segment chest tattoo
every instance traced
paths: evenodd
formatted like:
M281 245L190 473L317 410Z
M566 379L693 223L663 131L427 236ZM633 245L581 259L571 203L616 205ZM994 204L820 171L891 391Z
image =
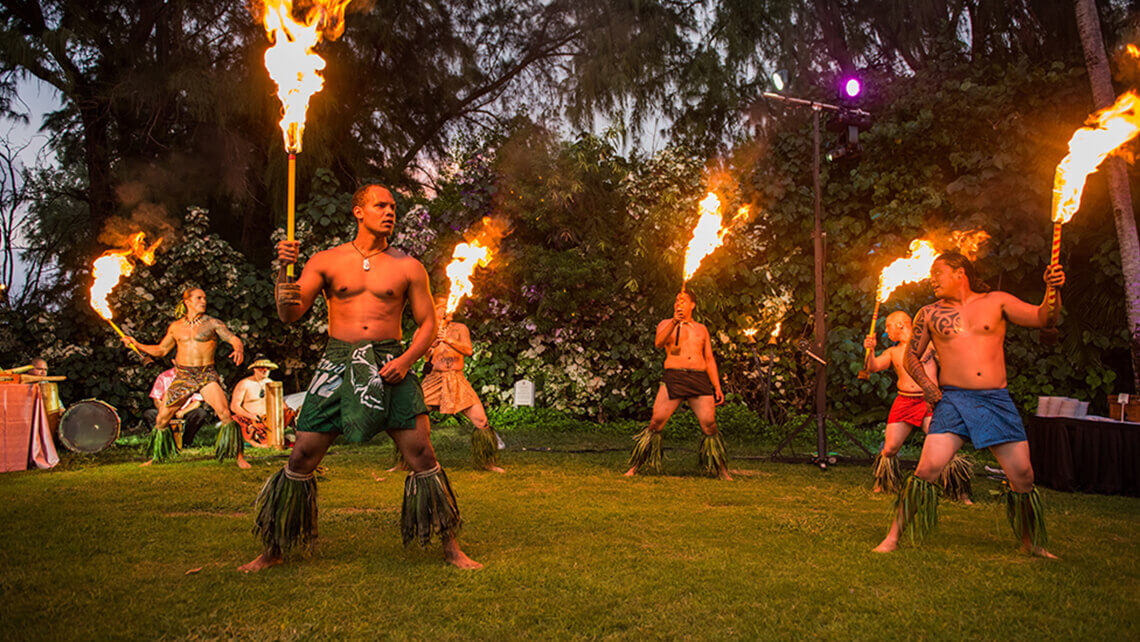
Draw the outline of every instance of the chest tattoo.
M930 316L930 323L935 332L944 336L948 336L964 332L964 324L961 315L957 309L938 307L933 310Z

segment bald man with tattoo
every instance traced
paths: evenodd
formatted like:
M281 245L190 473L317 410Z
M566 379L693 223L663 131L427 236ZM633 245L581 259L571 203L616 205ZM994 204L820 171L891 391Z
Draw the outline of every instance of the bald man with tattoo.
M1006 292L992 291L978 279L972 263L960 253L949 252L941 254L932 264L931 279L937 302L921 309L915 317L912 335L906 349L905 368L923 391L924 397L935 409L916 472L907 478L897 501L898 511L887 535L874 551L887 552L895 550L904 531L913 539L924 537L937 522L938 480L943 469L968 439L977 448L989 448L1009 479L1003 499L1011 526L1025 553L1043 557L1055 557L1044 548L1047 542L1042 504L1034 482L1026 435L1019 413L1006 389L1004 342L1008 323L1033 328L1055 326L1060 310L1060 290L1066 279L1060 266L1047 268L1044 278L1047 288L1042 304L1032 305ZM930 378L923 367L922 358L929 344L933 344L939 359L938 382ZM1057 292L1056 304L1051 308L1047 302L1051 291Z
M214 366L215 352L219 341L229 343L233 349L230 359L239 366L244 358L242 341L221 321L204 313L207 302L205 291L200 288L188 288L183 293L179 308L180 318L170 324L167 332L158 345L141 344L131 336L123 337L122 341L153 357L162 358L175 348L175 377L166 391L147 446L149 458L142 466L171 459L177 455L177 448L171 430L166 426L188 398L197 391L213 410L221 422L215 448L215 455L220 462L233 457L240 468L250 468L244 457L241 430L231 416L228 399Z

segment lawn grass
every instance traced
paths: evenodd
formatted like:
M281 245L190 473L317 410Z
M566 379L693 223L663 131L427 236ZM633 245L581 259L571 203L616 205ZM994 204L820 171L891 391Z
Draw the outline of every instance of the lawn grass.
M674 638L831 638L1138 639L1140 499L1045 492L1052 549L1063 561L1045 561L1021 556L991 494L999 484L985 478L976 481L977 506L942 503L940 528L925 545L884 556L870 553L888 525L889 499L869 493L869 467L840 465L823 474L811 466L738 459L736 481L721 482L696 476L696 439L666 441L685 450L666 450L666 476L622 478L629 438L517 432L506 433L505 476L471 468L465 430L445 426L433 435L467 521L461 543L487 569L462 573L443 565L438 547L403 549L397 520L404 475L383 472L392 457L389 443L333 447L320 488L320 547L311 557L252 576L235 571L259 552L250 531L253 499L264 479L284 463L282 454L253 450L249 472L215 463L205 448L191 451L181 463L140 469L123 449L85 458L69 456L57 471L0 474L0 637L15 639L191 638L294 639L333 638L457 639ZM730 455L770 451L730 442Z

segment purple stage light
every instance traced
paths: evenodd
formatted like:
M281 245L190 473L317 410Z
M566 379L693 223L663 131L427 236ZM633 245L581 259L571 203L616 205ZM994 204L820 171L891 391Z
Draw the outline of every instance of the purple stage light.
M860 81L856 78L849 78L844 81L843 86L844 95L848 98L856 98L861 92L862 87Z

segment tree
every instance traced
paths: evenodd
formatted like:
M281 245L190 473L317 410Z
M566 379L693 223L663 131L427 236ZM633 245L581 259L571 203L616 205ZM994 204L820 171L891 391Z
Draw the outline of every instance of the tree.
M1123 275L1133 377L1133 390L1140 390L1140 248L1126 165L1122 158L1115 156L1107 161L1105 168L1117 234ZM1108 107L1115 101L1116 93L1113 87L1111 73L1101 32L1100 18L1093 0L1075 0L1076 22L1079 31L1095 108L1100 109Z

